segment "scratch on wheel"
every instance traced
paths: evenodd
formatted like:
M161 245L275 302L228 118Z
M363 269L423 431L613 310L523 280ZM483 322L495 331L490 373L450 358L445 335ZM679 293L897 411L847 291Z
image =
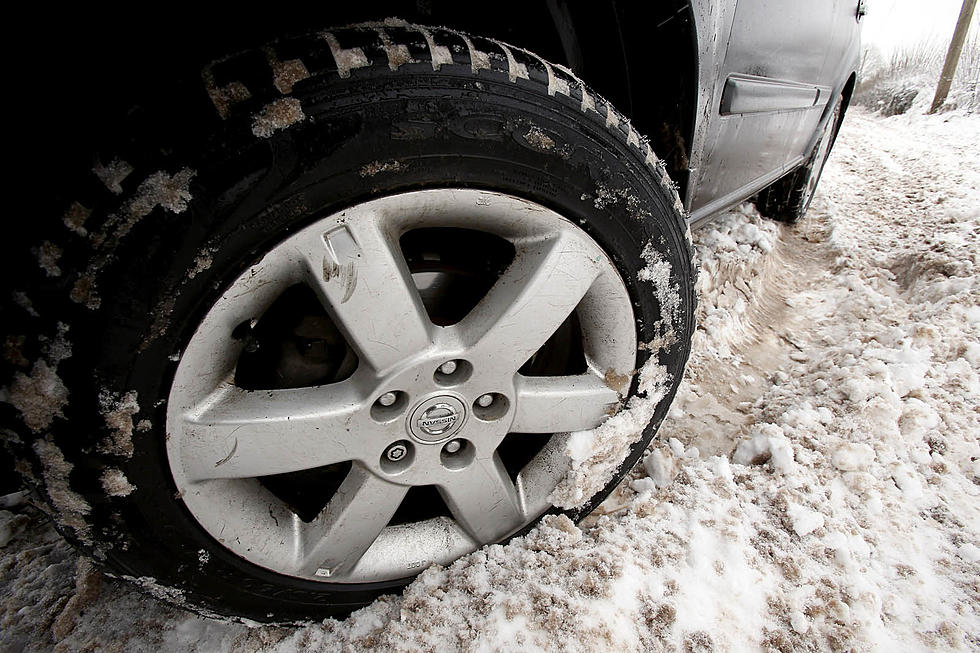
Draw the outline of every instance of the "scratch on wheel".
M352 296L357 285L357 269L354 261L339 265L325 258L323 264L323 277L324 281L329 281L334 278L339 278L344 288L344 294L340 303L346 303Z
M237 450L238 442L237 437L236 437L232 448L228 455L216 463L215 464L216 468L220 466L230 460Z

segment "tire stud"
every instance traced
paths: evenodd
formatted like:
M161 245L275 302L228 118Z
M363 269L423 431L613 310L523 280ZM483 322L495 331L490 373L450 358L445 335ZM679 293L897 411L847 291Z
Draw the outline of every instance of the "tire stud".
M445 375L452 375L456 371L457 367L457 363L451 360L444 363L439 367L439 372Z
M493 396L490 394L484 394L477 399L477 404L481 407L486 407L490 406L493 402Z
M397 398L396 394L393 392L386 392L378 398L377 402L382 406L386 407L390 407L396 402Z

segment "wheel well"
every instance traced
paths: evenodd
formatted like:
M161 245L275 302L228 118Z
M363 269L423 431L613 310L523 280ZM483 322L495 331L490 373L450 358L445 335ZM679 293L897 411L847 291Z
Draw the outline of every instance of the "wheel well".
M686 196L698 90L697 36L691 3L682 1L651 3L629 3L623 18L631 73L633 102L632 114L640 131L648 135L657 154L663 160L672 179L678 184L681 197Z
M683 0L672 0L653 3L615 2L568 3L563 0L548 0L554 16L564 10L571 25L571 36L560 18L554 21L564 42L574 38L578 56L566 56L569 67L631 119L639 131L649 137L654 151L664 162L671 177L679 186L679 192L684 198L686 190L697 100L697 38L691 4Z
M842 99L841 112L841 116L835 132L834 137L836 141L836 135L848 107L856 85L856 73L852 73L845 83L841 93Z
M842 90L842 97L843 99L842 108L846 109L849 104L851 98L856 84L856 73L852 72Z
M837 123L834 127L831 146L835 143L847 109L856 84L856 73L852 72L850 76L843 86L841 93L841 108Z

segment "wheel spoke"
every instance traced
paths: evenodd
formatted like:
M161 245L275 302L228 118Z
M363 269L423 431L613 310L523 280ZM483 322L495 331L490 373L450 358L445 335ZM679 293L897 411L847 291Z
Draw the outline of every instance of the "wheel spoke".
M459 478L439 488L444 500L458 523L479 545L495 542L518 528L525 520L519 496L499 456L495 455L490 459L476 459L465 472L460 473Z
M429 346L431 342L430 323L410 273L396 243L386 234L375 215L366 213L352 216L344 223L323 233L313 233L305 246L308 280L361 359L377 371L383 371Z
M408 487L391 483L374 475L359 465L354 465L342 484L320 515L307 528L301 529L301 573L310 576L333 577L352 568L387 525L399 507Z
M548 433L578 431L595 428L619 406L620 395L596 375L586 374L577 376L547 377L530 377L518 376L516 382L516 395L515 418L510 430L519 433Z
M598 262L593 259L592 248L579 236L563 232L552 237L524 244L514 261L484 298L457 327L461 339L471 347L471 355L491 360L496 365L517 369L539 349L573 311L598 276Z
M246 391L236 387L226 387L184 416L184 437L180 448L185 472L190 481L220 478L245 478L296 471L360 458L372 439L364 437L364 425L358 422L357 433L352 433L352 422L363 406L353 384L343 383L332 386L278 390Z

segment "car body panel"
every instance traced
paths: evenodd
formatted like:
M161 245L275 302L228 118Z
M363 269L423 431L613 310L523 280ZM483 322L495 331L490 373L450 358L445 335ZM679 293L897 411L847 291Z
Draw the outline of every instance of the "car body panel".
M776 2L772 0L739 0L737 5L700 0L692 6L698 33L699 55L699 101L691 161L691 173L684 202L694 226L752 195L802 164L825 128L833 98L842 92L850 75L857 69L859 46L857 0L796 0Z

